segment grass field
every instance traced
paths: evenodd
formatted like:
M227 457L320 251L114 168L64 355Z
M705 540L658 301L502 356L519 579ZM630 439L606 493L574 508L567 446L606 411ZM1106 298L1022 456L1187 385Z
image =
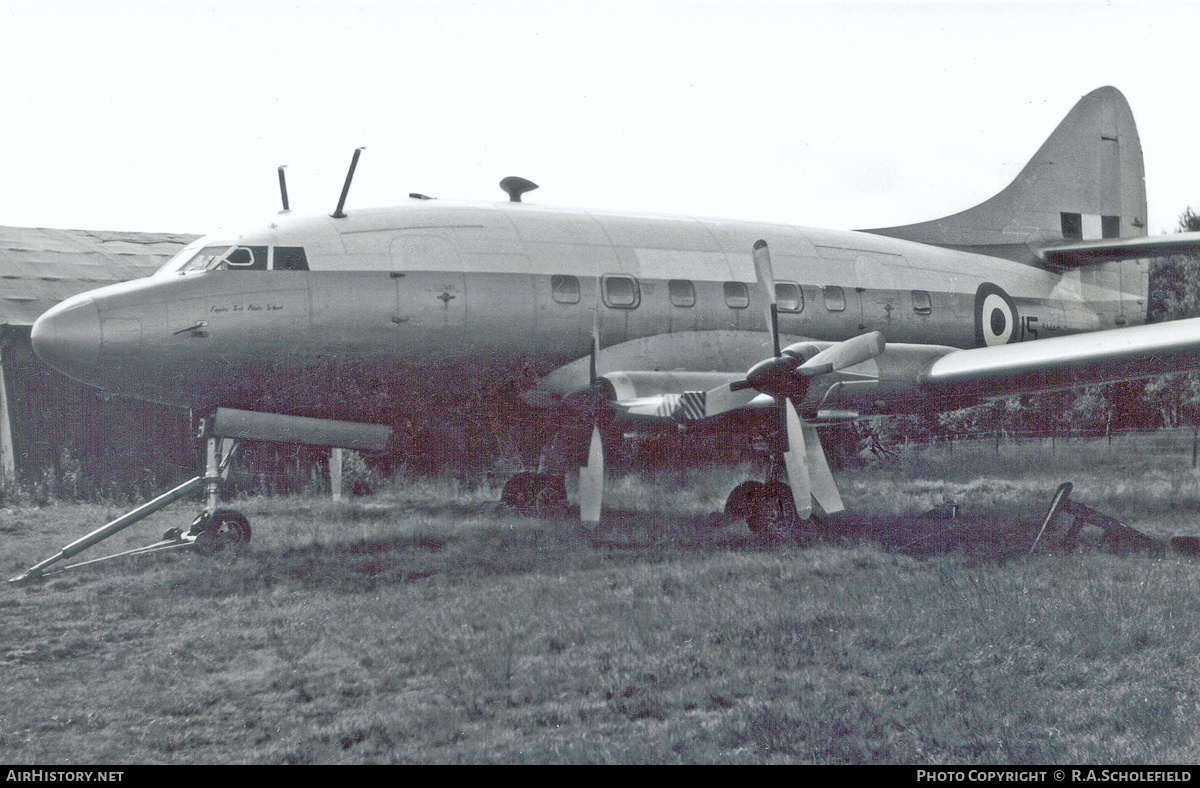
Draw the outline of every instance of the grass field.
M999 453L987 444L908 454L894 464L838 474L852 515L836 521L837 535L813 542L809 531L760 538L713 515L740 476L727 469L612 481L605 521L593 534L568 521L524 519L496 510L497 490L418 481L349 504L305 497L239 500L256 531L246 554L149 556L77 570L29 587L0 589L0 763L116 763L615 762L794 763L1194 763L1200 755L1200 563L1186 558L1025 552L1057 483L1075 481L1074 497L1155 536L1200 535L1200 480L1182 451L1108 451L1102 442ZM12 576L119 512L114 506L62 505L0 511L3 572ZM113 550L142 544L191 517L190 506L178 505L112 540ZM916 516L950 498L964 506L960 521L922 520Z

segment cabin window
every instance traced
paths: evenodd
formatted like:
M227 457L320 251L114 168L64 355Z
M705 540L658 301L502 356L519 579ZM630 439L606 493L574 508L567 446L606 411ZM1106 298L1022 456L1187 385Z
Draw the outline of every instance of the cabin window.
M1083 236L1083 226L1082 215L1079 213L1074 213L1060 212L1061 221L1062 235L1064 239L1082 240Z
M607 275L602 278L602 291L605 304L611 308L624 308L631 309L637 307L640 299L640 294L637 281L631 277L616 275Z
M305 250L301 247L287 247L275 246L272 268L276 270L309 271Z
M775 286L775 294L778 311L795 313L802 312L804 305L803 292L796 283L778 282Z
M914 290L911 292L913 309L917 314L928 315L932 313L932 305L930 296L928 292L923 290Z
M670 280L668 283L669 294L670 300L672 305L678 307L692 307L695 303L695 291L692 282L685 280Z
M726 282L724 285L724 295L726 304L731 308L738 309L746 308L749 304L749 297L747 285L741 282Z
M825 286L823 289L823 297L824 303L828 311L835 312L845 311L846 306L846 302L843 288L839 286Z
M1102 238L1108 239L1120 237L1120 216L1102 216Z
M572 304L579 302L580 298L580 289L578 280L575 276L567 275L554 275L552 278L552 292L553 300L559 303Z

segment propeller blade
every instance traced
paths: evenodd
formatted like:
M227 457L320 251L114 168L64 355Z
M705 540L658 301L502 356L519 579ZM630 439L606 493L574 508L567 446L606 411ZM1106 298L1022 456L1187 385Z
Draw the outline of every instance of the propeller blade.
M778 330L778 318L773 271L767 241L759 239L753 246L753 259L757 283L765 295L766 315L768 329L771 340L774 356L780 356L780 344Z
M802 520L808 520L812 513L810 474L804 427L791 400L785 398L783 407L788 449L784 454L784 462L797 512Z
M705 392L705 417L712 417L747 405L760 393L755 389L742 385L743 381L738 381L733 383L720 386Z
M601 295L603 283L599 276L596 280L596 301L593 312L592 340L589 365L590 383L594 385L598 379L598 358L600 350L600 315Z
M802 422L802 430L804 434L812 496L827 514L833 514L844 510L844 506L825 453L822 446L817 428L809 423Z
M594 425L588 455L588 464L580 468L579 490L580 508L580 517L583 522L597 523L600 521L604 487L604 452L599 428Z
M797 370L801 375L812 376L838 371L855 365L876 357L882 353L885 348L885 342L881 333L877 331L859 335L834 345L817 354L799 366Z
M590 383L594 384L598 378L598 357L600 349L599 318L599 310L598 305L594 310L592 334L592 341L589 365Z

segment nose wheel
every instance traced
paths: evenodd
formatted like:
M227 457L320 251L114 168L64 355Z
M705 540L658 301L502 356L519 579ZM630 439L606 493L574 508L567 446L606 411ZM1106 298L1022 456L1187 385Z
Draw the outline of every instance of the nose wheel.
M193 524L190 534L195 536L195 549L203 555L213 555L227 548L239 549L244 547L249 543L251 536L251 529L247 518L242 514L234 510L218 510L210 515L202 514Z

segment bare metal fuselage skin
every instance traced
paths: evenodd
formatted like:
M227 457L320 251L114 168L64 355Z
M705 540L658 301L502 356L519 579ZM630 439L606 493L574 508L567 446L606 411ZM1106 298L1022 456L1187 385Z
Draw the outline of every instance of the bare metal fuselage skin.
M199 409L228 406L364 421L390 420L364 403L363 392L379 391L384 408L466 408L511 380L532 382L589 353L596 309L603 349L626 348L616 369L741 372L771 353L750 251L757 238L770 243L776 282L787 289L779 311L780 332L789 339L842 340L870 331L882 332L891 350L908 344L960 348L1041 339L1144 322L1147 277L1145 261L1115 262L1059 273L1044 267L869 234L676 216L628 215L546 207L525 203L458 203L414 199L396 208L355 211L345 218L280 216L266 230L232 239L205 238L151 278L94 290L58 305L35 324L33 340L39 355L70 376L114 393ZM302 247L310 270L177 270L196 249L224 243L257 248ZM880 385L860 410L904 411L920 406L913 394L925 357L915 348L877 358Z

